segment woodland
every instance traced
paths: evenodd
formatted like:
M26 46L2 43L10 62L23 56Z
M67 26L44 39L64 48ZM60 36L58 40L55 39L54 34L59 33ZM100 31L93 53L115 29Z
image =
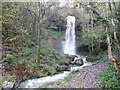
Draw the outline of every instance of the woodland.
M93 85L93 88L120 88L120 2L114 2L114 0L109 0L105 2L82 2L78 0L69 0L73 2L60 3L62 2L49 2L51 1L46 2L44 1L32 2L0 2L1 9L0 22L0 54L1 55L0 62L0 88L18 88L20 84L25 81L34 79L39 78L43 78L49 76L53 76L61 72L68 71L72 72L63 80L58 82L53 82L52 86L46 85L37 88L62 88L63 86L61 83L64 82L65 88L71 88L65 83L70 83L72 89L74 87L74 83L71 78L80 84L74 88L86 88L87 75L87 72L85 76L84 72L89 71L88 74L92 72L92 74L97 72L93 71L91 67L95 67L97 71L101 70L98 74L95 79L101 81L97 85ZM76 54L79 55L86 56L86 61L89 62L96 63L91 66L85 67L83 68L83 72L79 70L70 70L70 66L83 66L79 63L73 65L72 61L73 61L76 56L74 55L69 55L64 53L63 46L62 42L66 40L66 35L67 21L66 16L73 16L76 18L75 25L75 35L76 45L75 43L76 50ZM77 78L77 75L83 76L85 78ZM92 87L92 83L88 84L88 88ZM109 62L106 67L103 65L107 63L105 62ZM97 69L97 65L103 66ZM91 76L89 81L93 80Z

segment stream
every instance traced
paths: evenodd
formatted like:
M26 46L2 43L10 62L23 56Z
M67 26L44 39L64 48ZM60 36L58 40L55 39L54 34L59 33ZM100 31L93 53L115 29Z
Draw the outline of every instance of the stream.
M65 77L66 77L71 73L73 72L71 71L80 71L83 67L88 66L90 66L94 64L95 63L89 62L88 63L85 59L84 62L85 63L81 66L72 66L70 67L70 71L65 71L58 73L60 74L51 75L53 76L48 76L40 78L33 79L27 80L24 81L19 84L18 88L38 88L43 87L54 84L54 83L65 79Z

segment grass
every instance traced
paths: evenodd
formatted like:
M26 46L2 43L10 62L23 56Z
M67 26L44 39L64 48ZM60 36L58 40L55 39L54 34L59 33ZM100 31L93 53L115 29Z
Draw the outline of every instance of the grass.
M75 76L77 72L74 72L70 73L66 78L65 76L64 82L69 82L70 79L74 77L75 77Z
M80 77L78 87L81 88L82 88L83 84L83 79L81 78Z
M59 88L59 86L57 85L59 85L61 81L59 81L55 82L53 85L49 85L41 87L42 88L50 88L51 86L55 88Z
M60 81L54 83L54 88L59 88L59 86L58 86L60 83Z
M81 73L81 77L80 77L78 86L79 88L83 88L84 80L84 78L87 72L83 72L85 73Z

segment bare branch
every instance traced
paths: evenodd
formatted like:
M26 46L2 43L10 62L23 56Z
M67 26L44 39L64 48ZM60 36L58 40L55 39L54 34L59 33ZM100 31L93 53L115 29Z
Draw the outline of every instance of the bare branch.
M32 15L36 18L38 18L38 17L35 13L35 12L27 8L23 8L25 9Z

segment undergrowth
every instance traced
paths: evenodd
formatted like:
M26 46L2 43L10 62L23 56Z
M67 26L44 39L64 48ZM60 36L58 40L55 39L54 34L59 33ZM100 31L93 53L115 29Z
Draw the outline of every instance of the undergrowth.
M23 53L21 57L23 57L23 55L30 58L29 60L26 58L23 59L19 58L11 58L13 57L8 58L8 55L6 58L10 59L11 62L6 64L5 66L4 64L5 68L6 72L7 72L12 75L15 75L15 81L18 82L22 81L23 80L37 77L41 77L51 75L53 75L63 70L62 64L64 66L69 64L69 59L71 58L67 58L68 56L61 53L57 51L51 46L49 45L45 42L41 42L41 46L40 59L41 63L36 63L33 57L31 60L31 56L29 54L31 49L28 47L23 48Z
M49 37L57 39L57 38L61 38L61 33L60 32L51 30L45 29L44 32L45 37Z
M100 78L97 78L101 81L102 81L99 85L99 87L106 88L120 88L120 73L116 72L116 71L113 65L111 63L110 66L104 70L104 71L99 74Z

